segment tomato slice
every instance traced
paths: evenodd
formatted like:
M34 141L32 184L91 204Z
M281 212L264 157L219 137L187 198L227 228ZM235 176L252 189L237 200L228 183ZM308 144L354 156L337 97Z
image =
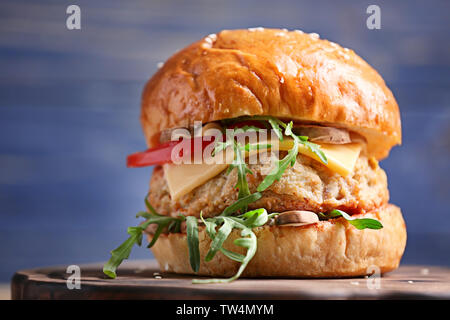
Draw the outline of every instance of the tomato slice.
M164 164L172 162L172 152L175 147L180 144L188 144L183 148L181 148L179 156L180 158L189 156L195 148L196 143L201 143L202 152L208 145L214 142L214 137L208 137L208 139L205 137L196 137L189 139L183 139L180 141L170 141L160 145L154 148L149 149L145 151L134 153L127 157L127 167L133 168L136 167L141 167ZM187 150L187 154L183 154L183 150Z

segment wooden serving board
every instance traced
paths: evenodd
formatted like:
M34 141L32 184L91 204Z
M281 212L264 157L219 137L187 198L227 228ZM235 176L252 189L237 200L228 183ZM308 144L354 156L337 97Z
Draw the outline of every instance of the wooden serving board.
M117 279L110 279L102 274L102 263L94 264L80 265L81 275L81 288L68 290L66 280L71 274L66 273L66 266L43 268L19 271L14 275L11 286L12 294L12 299L393 299L428 299L450 299L450 268L430 266L402 266L397 270L382 276L379 283L379 289L368 289L367 278L325 279L240 279L232 283L224 284L191 284L192 276L160 273L158 266L154 261L128 261L119 268Z

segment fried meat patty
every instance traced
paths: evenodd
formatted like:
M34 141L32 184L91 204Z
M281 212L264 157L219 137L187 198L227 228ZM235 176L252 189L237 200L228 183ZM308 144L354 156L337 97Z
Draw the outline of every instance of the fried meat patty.
M293 167L287 168L280 180L273 183L269 188L262 192L263 195L261 199L249 205L249 209L264 208L271 212L281 212L291 210L307 210L315 212L326 212L333 209L340 209L352 214L367 212L387 203L389 199L386 174L378 165L376 160L370 159L363 155L359 157L352 173L344 177L332 171L322 164L306 156L299 154ZM238 198L238 191L234 188L237 181L237 174L235 170L228 174L224 171L174 202L171 198L162 166L157 166L154 170L150 184L149 201L159 214L175 216L180 214L199 217L202 210L204 218L218 215ZM270 169L269 164L249 164L248 166L253 173L247 175L250 191L254 192Z

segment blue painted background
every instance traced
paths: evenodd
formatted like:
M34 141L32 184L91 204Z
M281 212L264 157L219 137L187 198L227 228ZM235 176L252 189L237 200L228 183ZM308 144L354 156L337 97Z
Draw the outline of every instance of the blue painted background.
M268 27L283 27L313 32L355 50L380 72L396 96L402 112L404 144L394 149L389 158L381 163L388 173L392 202L402 207L409 231L408 245L403 262L410 263L450 265L450 34L450 1L279 1L267 0L249 1L231 0L219 2L213 1L35 1L1 0L0 5L0 281L8 281L16 269L45 265L89 262L107 259L109 251L126 238L126 227L137 223L134 214L143 208L143 198L147 190L151 169L126 169L125 155L146 148L138 119L141 90L146 80L155 72L157 63L164 60L175 51L204 36L225 28ZM65 24L67 5L77 3L82 9L82 31L67 31ZM382 29L371 31L365 27L366 9L369 4L379 4L382 14ZM131 254L135 258L151 257L147 250L138 248Z

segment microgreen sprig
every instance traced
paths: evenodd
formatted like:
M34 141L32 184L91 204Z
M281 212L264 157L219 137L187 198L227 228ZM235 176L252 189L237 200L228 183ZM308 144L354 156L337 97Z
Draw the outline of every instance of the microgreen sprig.
M237 170L238 180L235 186L236 189L238 189L238 199L240 199L249 195L250 195L250 192L248 184L246 175L249 174L253 175L253 173L248 167L245 161L244 155L243 153L244 149L238 142L234 141L233 146L234 147L235 159L229 167L227 173L230 173L235 167Z
M272 185L276 180L279 180L289 165L292 166L294 165L298 154L299 144L299 139L296 135L292 134L292 122L286 127L285 132L286 135L292 135L294 142L293 147L289 150L287 155L282 159L276 161L275 167L264 179L257 188L257 192L262 192Z
M212 260L215 255L219 250L227 256L236 261L242 262L237 272L234 276L227 279L195 279L191 282L195 284L216 283L225 283L233 281L239 277L245 269L255 254L257 249L257 239L252 229L264 225L268 220L268 215L266 210L262 208L247 212L236 217L220 216L203 220L207 229L207 233L211 239L211 244L205 260L208 261ZM235 239L233 243L247 249L245 256L222 248L224 243L235 228L241 230L241 238ZM220 225L219 231L215 231Z
M224 210L221 215L224 216L228 216L242 209L247 207L249 204L254 202L258 200L262 197L262 193L256 192L240 199L239 199Z
M271 116L245 116L235 119L234 121L254 120L261 121L267 121L275 132L280 141L283 141L283 128L285 131L288 125L279 119ZM322 150L320 150L320 146L312 142L308 141L308 137L295 135L292 131L288 134L284 134L293 138L295 136L299 138L299 142L309 148L312 152L316 154L321 161L327 165L328 161Z
M325 155L318 145L308 141L308 137L304 136L299 136L293 133L292 129L293 125L292 121L287 124L282 121L281 120L271 116L255 116L251 117L242 117L238 120L250 120L267 121L275 132L280 141L283 141L285 135L292 138L294 142L293 147L289 150L287 155L282 159L276 161L275 167L264 179L257 188L257 192L262 192L272 185L274 182L279 180L287 168L294 165L298 154L300 144L304 145L314 153L325 164L329 163Z
M135 244L141 246L144 231L150 224L154 224L158 225L157 229L151 241L148 246L148 248L152 247L157 240L163 230L172 223L178 224L178 229L181 222L185 220L184 216L180 216L176 218L157 214L154 208L150 204L147 199L147 194L145 201L147 208L149 212L139 212L135 217L143 217L148 219L138 226L134 227L130 227L126 230L130 237L115 249L111 251L111 257L105 264L102 271L108 276L112 278L116 278L116 269L124 260L129 258L131 251Z
M369 218L356 218L351 216L342 210L335 209L324 215L328 218L331 218L342 217L355 227L360 230L365 229L379 229L383 228L383 225L377 220Z
M191 267L194 272L198 272L200 265L199 239L198 230L198 225L197 218L189 215L186 219L186 227L187 239L189 255L190 263Z

